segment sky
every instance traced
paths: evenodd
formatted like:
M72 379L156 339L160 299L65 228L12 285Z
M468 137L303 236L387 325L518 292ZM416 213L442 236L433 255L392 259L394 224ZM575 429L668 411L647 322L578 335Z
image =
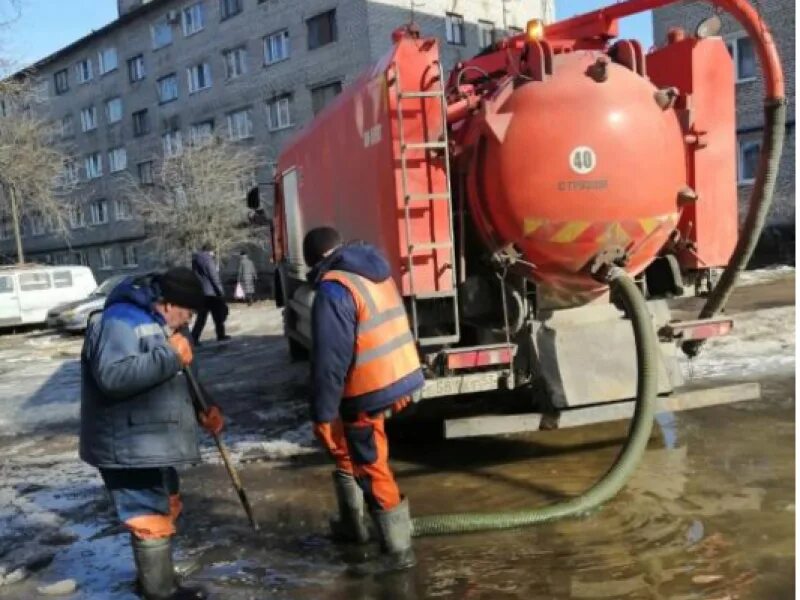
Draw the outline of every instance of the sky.
M0 46L4 55L16 63L17 67L25 66L46 56L114 20L117 15L117 0L19 0L21 12L19 18L8 25L6 31L0 31ZM0 0L0 20L5 20L14 13L11 8L12 0Z
M25 66L48 55L108 23L116 18L116 0L17 0L21 6L21 16L9 25L6 32L0 31L0 44L3 54L15 62L15 67ZM621 36L639 39L647 49L652 43L651 13L644 13L621 21ZM556 15L558 19L585 12L613 3L614 0L556 0ZM11 8L13 0L0 0L0 21L14 14Z
M641 42L645 51L653 45L652 20L651 10L631 17L620 20L620 37L636 39ZM616 0L555 0L557 20L561 20L577 14L581 14L616 3Z

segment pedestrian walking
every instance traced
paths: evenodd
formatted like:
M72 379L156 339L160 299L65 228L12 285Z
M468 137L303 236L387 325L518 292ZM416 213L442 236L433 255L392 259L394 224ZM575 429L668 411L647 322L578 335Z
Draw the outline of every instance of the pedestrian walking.
M241 288L243 295L243 299L247 302L248 306L252 305L255 292L255 288L257 279L257 275L254 263L248 256L245 250L240 253L240 259L237 278L237 283Z
M125 279L110 293L101 317L88 326L81 355L81 390L80 458L98 469L112 500L117 517L130 532L140 594L147 599L192 599L206 597L203 589L181 586L175 576L172 553L172 539L176 532L176 521L182 510L176 466L200 462L197 438L197 420L210 432L220 433L224 419L215 405L202 414L196 414L183 369L189 367L194 369L192 348L187 327L193 311L204 307L204 294L200 281L189 268L177 267L160 274Z
M343 245L340 234L329 226L308 231L303 243L304 260L312 270L309 276L316 293L312 308L312 334L313 338L311 410L315 433L336 463L333 478L340 516L331 522L334 539L367 542L369 536L365 518L365 505L376 526L382 552L378 559L363 563L354 570L366 574L410 568L416 563L411 543L411 524L408 501L401 494L388 461L388 442L384 427L385 415L399 412L411 402L411 395L424 385L418 354L401 296L392 278L389 265L376 248L363 242Z
M194 253L192 257L192 270L200 280L205 296L205 306L199 310L192 330L192 334L195 344L199 344L201 335L206 323L210 311L214 323L217 340L222 341L231 339L225 332L225 323L228 313L228 307L224 298L224 290L219 276L219 272L214 253L210 244L206 243L199 252Z

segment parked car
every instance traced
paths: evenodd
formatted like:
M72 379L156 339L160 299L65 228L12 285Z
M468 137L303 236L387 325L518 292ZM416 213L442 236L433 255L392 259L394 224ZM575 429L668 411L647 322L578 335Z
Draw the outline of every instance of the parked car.
M69 332L80 332L86 329L91 319L102 312L107 297L113 288L131 274L125 274L108 278L87 296L77 300L60 304L49 311L47 315L47 326Z
M15 266L0 267L0 328L26 324L44 323L47 319L48 311L66 300L71 301L86 297L97 285L91 270L84 266L65 266L53 267L41 265L21 265Z

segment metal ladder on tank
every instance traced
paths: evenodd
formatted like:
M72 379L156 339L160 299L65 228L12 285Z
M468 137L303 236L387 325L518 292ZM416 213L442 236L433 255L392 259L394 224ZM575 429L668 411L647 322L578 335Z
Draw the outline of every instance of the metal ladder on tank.
M444 89L444 75L441 63L437 61L439 89L431 91L404 91L401 86L399 68L394 64L394 86L397 99L398 133L400 147L401 183L404 202L404 219L407 247L407 263L409 278L412 325L414 336L421 346L439 345L457 342L460 338L460 331L457 290L456 285L456 268L449 152L447 137L447 107ZM434 98L439 100L443 140L406 143L402 105L405 100L422 100L423 106L425 98ZM446 191L437 193L410 193L408 175L408 152L419 151L442 151L445 168ZM452 290L417 293L414 275L414 255L422 251L432 251L449 248ZM444 201L447 207L447 217L449 228L449 242L434 242L414 243L411 236L411 211L414 204L432 201ZM449 302L451 306L454 329L452 334L423 337L419 336L418 301L441 300Z

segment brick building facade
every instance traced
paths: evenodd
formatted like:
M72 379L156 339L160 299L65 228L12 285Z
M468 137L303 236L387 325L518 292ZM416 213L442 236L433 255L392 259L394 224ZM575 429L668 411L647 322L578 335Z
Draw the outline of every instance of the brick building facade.
M795 205L795 3L790 0L773 0L775 1L754 3L773 34L783 66L788 104L785 143L773 203L759 250L781 260L794 260ZM760 69L753 45L739 24L726 13L721 13L723 26L720 34L726 41L733 58L736 76L737 154L740 212L743 217L751 191L761 145L764 124L763 105L764 95ZM681 2L654 11L653 27L655 45L663 44L670 27L682 27L691 32L705 18L713 14L714 8L704 2Z
M441 38L445 67L477 53L484 44L512 29L522 29L529 18L553 18L553 0L427 0L423 3L400 0L119 0L119 19L38 62L32 70L44 93L40 107L61 131L60 142L76 160L68 167L80 184L70 201L76 207L69 241L27 225L23 241L28 260L65 264L89 264L99 280L113 273L158 266L158 258L147 250L145 229L118 195L118 175L127 170L146 186L154 165L168 152L176 151L196 137L213 133L263 148L263 167L256 175L261 199L271 199L272 164L283 142L364 69L389 49L392 30L414 18L423 34ZM14 260L14 243L8 223L0 223L0 257Z

